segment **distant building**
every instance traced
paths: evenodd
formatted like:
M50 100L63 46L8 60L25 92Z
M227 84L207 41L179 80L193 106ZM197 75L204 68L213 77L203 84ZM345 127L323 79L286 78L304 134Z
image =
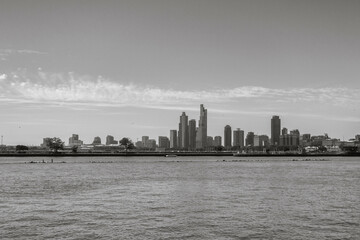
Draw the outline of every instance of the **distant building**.
M193 119L189 121L188 130L189 128L189 135L188 133L189 139L189 149L194 150L196 147L196 121L197 120Z
M188 126L188 116L187 116L184 111L180 117L179 128L178 140L178 145L180 149L185 149L187 150L189 146L189 138L188 133L189 135Z
M98 136L94 138L92 145L101 145L101 138Z
M142 136L142 143L143 147L142 145L143 148L147 148L147 143L149 139L149 136Z
M114 140L114 137L110 135L109 134L106 138L106 145L109 145L118 144L118 141Z
M215 136L214 139L214 145L215 147L222 146L222 137L220 136Z
M43 142L40 146L44 148L47 147L48 147L48 141L52 138L46 137L48 138L43 138Z
M177 144L177 130L170 130L170 148L175 149L178 147Z
M275 146L279 145L280 141L280 135L281 125L281 121L279 117L280 116L273 116L271 120L271 145Z
M206 147L207 143L207 109L204 108L203 104L201 104L200 107L200 114L199 125L198 129L196 133L196 148L199 149L203 149Z
M360 142L360 134L359 134L355 136L355 141Z
M83 141L79 140L79 136L76 134L72 134L72 137L69 138L69 146L79 146L83 145Z
M237 129L233 131L233 147L241 148L244 147L244 131L239 128L237 128Z
M232 132L231 131L231 127L228 125L227 124L224 128L224 146L226 149L230 149L232 145L231 146L231 141L232 137L231 136Z
M310 146L311 140L311 134L303 134L301 135L300 136L300 145L303 146Z
M246 146L248 146L253 147L254 145L254 132L248 132L247 136L246 137Z
M267 147L269 144L269 137L266 135L254 135L254 147Z
M281 135L285 135L288 134L288 129L286 128L282 128L281 133Z
M150 139L146 141L146 148L151 149L156 149L156 140L154 139Z
M163 148L166 149L170 148L170 141L168 137L164 136L159 136L159 142L158 140L159 148Z
M300 134L299 130L295 129L295 130L290 131L290 134L287 133L287 129L285 127L286 131L282 131L282 133L285 133L280 136L280 138L279 146L295 147L300 145Z
M206 146L209 147L213 147L214 145L214 140L212 136L207 136L207 141Z

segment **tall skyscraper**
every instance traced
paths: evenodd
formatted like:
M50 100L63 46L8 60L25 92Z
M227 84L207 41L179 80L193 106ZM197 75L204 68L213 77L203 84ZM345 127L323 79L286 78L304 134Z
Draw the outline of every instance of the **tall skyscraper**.
M244 147L244 131L238 128L237 129L233 131L233 146L239 148Z
M246 146L250 146L253 147L254 145L254 132L248 132L247 136L246 137Z
M231 136L232 132L231 131L231 127L228 125L226 125L224 129L224 146L226 149L230 149L232 145L231 146L231 141L232 137Z
M189 149L194 150L196 147L196 121L197 120L193 119L189 121Z
M281 121L279 117L280 116L273 116L271 120L271 145L278 146L280 142L280 137L281 125Z
M207 109L204 108L203 104L201 104L200 107L200 114L199 125L196 137L196 148L200 149L204 149L206 147L207 143Z
M170 130L170 148L175 149L178 147L177 144L177 130Z
M180 117L179 128L179 133L178 137L179 141L178 144L179 148L184 149L188 149L189 145L189 138L188 133L189 135L188 126L188 116L187 116L184 111Z

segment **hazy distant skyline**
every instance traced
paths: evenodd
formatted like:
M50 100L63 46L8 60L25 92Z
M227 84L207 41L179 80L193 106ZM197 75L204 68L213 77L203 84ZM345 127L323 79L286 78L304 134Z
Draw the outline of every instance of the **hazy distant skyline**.
M170 129L177 129L180 115L184 110L191 119L199 120L199 105L203 104L208 110L208 136L223 135L224 126L228 124L233 128L240 128L247 132L270 135L270 120L273 115L280 115L282 128L299 129L301 133L322 134L326 132L331 137L349 139L360 133L360 84L359 77L360 55L360 1L305 0L301 1L259 0L217 0L156 0L102 1L2 0L0 4L0 134L4 136L4 144L40 144L43 137L59 137L66 142L73 133L79 134L81 140L89 144L96 135L105 140L106 135L112 135L117 139L127 136L135 141L143 135L156 139L160 136L169 136Z

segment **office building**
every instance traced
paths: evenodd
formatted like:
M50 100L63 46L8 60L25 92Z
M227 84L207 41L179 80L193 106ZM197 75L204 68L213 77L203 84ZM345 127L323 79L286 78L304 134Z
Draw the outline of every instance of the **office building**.
M244 147L244 131L239 128L237 128L237 129L233 131L233 147L235 147L239 149L240 148Z
M79 136L76 134L72 134L72 137L69 138L69 146L79 146L83 145L83 141L79 140Z
M177 130L170 130L170 148L175 149L178 147L177 144Z
M98 136L94 138L92 145L101 145L101 138Z
M200 113L199 126L197 131L196 140L196 148L199 149L203 149L206 147L207 143L207 109L204 108L203 104L201 104L200 107Z
M273 116L271 120L271 145L276 146L278 146L280 142L280 137L281 125L281 121L279 117L280 116Z
M214 145L214 140L212 136L207 136L207 142L206 146L209 147L213 147Z
M248 132L247 136L246 137L246 146L251 147L255 146L254 145L254 132Z
M114 137L110 135L107 135L106 140L106 145L109 145L118 144L118 141L114 140Z
M189 135L188 124L188 116L187 116L184 111L180 117L179 127L178 140L178 145L180 149L185 149L187 150L189 146L189 138L188 133Z
M159 142L158 140L159 148L163 148L166 149L170 148L170 142L168 137L164 136L159 136Z
M231 144L232 137L231 136L232 132L231 131L231 127L228 125L226 125L224 129L224 147L227 149L231 149L232 145Z
M197 120L193 119L189 121L189 149L194 150L196 147L196 121Z
M222 146L222 137L220 136L215 136L214 139L214 145L215 147Z

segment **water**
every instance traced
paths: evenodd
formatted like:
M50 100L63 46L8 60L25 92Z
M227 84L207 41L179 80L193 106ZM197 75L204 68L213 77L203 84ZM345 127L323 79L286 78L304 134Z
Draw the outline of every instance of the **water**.
M25 164L24 162L41 161L50 162L52 158L0 158L0 239L7 239L213 239L360 239L360 158L326 158L330 161L291 161L293 158L278 158L192 157L162 158L155 157L127 158L87 158L54 158L54 163Z

